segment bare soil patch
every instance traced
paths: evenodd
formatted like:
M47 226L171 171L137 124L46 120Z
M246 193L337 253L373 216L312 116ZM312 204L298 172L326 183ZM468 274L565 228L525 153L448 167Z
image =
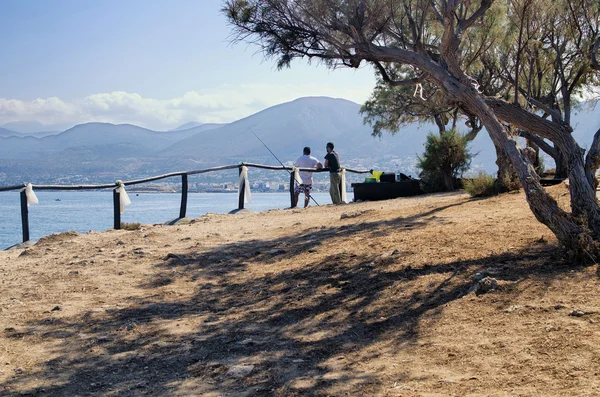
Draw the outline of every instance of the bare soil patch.
M460 192L344 205L226 215L209 214L181 226L143 225L139 230L50 236L29 248L0 252L0 396L314 396L557 395L600 396L600 304L597 265L584 267L564 261L551 232L535 220L522 194L509 194L477 201ZM564 187L554 187L553 193L564 202Z

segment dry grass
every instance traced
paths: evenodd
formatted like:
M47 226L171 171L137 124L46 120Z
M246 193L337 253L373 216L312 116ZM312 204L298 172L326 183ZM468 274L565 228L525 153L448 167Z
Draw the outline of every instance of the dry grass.
M29 249L0 252L0 395L85 396L307 396L558 395L599 395L600 322L597 266L579 267L563 261L550 231L533 219L522 194L508 194L484 200L470 199L467 194L452 193L341 206L312 207L308 209L204 216L185 226L142 226L138 231L115 231L49 238ZM487 276L498 284L495 290L480 294L475 281ZM565 187L556 187L553 193L561 198Z

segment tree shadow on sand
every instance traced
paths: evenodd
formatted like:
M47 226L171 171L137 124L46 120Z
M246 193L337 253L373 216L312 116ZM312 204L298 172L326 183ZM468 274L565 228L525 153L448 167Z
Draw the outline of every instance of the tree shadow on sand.
M123 303L126 307L60 321L49 318L33 324L12 337L53 339L58 357L45 363L37 372L21 374L0 388L9 393L20 385L42 378L49 380L44 388L28 388L25 394L51 396L102 395L136 396L223 395L249 396L332 395L367 395L379 391L383 380L359 364L378 354L371 346L385 343L391 352L410 348L418 341L420 324L424 317L435 320L446 304L464 296L472 290L474 273L489 272L497 279L515 282L531 276L549 280L570 268L560 265L557 248L541 242L526 252L505 253L474 260L432 263L416 266L404 262L404 250L387 253L365 251L332 253L319 260L311 260L311 252L327 249L341 238L358 237L365 241L398 230L416 230L434 222L444 222L434 215L444 207L417 216L305 231L277 240L255 240L232 243L198 252L172 253L156 264L158 273L142 285L150 291L177 282L195 283L195 294L180 298L157 294ZM276 266L283 261L301 261L302 265L279 271ZM178 332L178 326L185 323L185 332Z

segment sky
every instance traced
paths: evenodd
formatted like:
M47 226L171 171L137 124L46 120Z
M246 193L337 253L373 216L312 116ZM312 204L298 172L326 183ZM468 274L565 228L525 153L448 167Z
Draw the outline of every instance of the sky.
M116 123L130 123L157 130L167 130L191 121L206 123L223 123L235 121L271 106L306 96L327 96L346 99L359 103L367 100L375 83L373 70L367 65L358 69L328 69L323 65L300 60L294 61L290 69L276 70L274 59L265 59L257 45L245 43L231 44L232 30L221 11L223 0L0 0L0 126L10 123L37 121L47 129L66 128L76 124L96 121Z

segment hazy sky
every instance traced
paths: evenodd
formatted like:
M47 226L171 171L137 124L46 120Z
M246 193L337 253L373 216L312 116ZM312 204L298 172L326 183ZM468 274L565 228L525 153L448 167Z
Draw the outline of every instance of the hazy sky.
M231 30L220 10L224 0L0 0L0 126L10 122L35 120L47 125L70 125L90 121L103 121L117 123L132 123L155 129L169 129L189 121L210 122L230 122L249 115L270 106L304 96L328 96L344 98L360 103L367 99L374 85L372 68L330 70L321 65L296 61L289 70L276 71L273 60L265 60L256 46L241 43L233 45L229 42Z

